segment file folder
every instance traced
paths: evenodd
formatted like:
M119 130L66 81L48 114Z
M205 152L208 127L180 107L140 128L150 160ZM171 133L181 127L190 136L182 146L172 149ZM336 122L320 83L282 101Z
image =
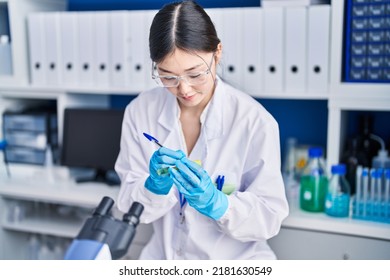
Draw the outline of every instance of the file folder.
M264 56L263 70L264 92L271 93L278 92L282 92L283 88L284 44L284 15L282 7L263 8L263 27L262 31L263 35L262 42L263 40L263 58Z
M306 80L306 7L286 7L285 10L285 58L284 75L285 79L284 84L285 86L284 91L289 92L305 92Z
M28 15L27 20L28 35L29 53L30 82L34 85L46 85L46 78L44 68L46 61L45 57L46 51L44 34L43 13L33 13Z
M130 57L131 47L130 28L128 20L128 11L114 11L109 13L109 23L110 45L109 43L110 65L109 67L110 71L110 86L117 88L124 88L129 85L130 75Z
M60 31L61 53L61 57L62 57L60 66L61 84L67 87L74 87L78 85L79 69L78 53L77 18L77 13L73 12L64 12L60 14Z
M243 71L242 60L243 52L241 51L243 46L242 29L242 8L225 8L223 15L223 23L222 38L223 54L222 58L223 64L223 78L226 82L239 89L243 89L242 84Z
M222 43L224 48L224 34L223 29L224 31L223 20L223 16L225 9L223 8L213 8L211 9L206 9L206 11L210 18L213 23L217 33L218 38L220 39ZM225 60L224 53L224 49L222 51L222 57L220 63L220 64L217 68L217 75L223 79L224 77L224 67L226 63Z
M247 8L243 10L243 45L239 51L243 53L243 88L245 92L255 97L260 97L262 88L262 75L261 71L262 59L262 44L261 40L262 20L262 9L258 8Z
M60 44L59 27L60 23L59 16L59 12L48 12L43 14L44 33L46 54L46 63L44 67L46 78L46 84L51 85L58 86L60 83L60 64L61 66L60 57L60 51L61 53Z
M307 55L307 92L328 92L329 76L330 38L330 5L317 5L308 7L308 42L307 46L308 50Z
M146 89L148 89L156 87L156 83L152 78L151 72L152 68L152 61L150 57L149 50L149 39L148 41L150 28L155 15L158 11L156 10L146 10L148 11L144 11L144 13L146 24L146 33L144 34L146 38L146 53L147 53L144 58L144 62L146 66L147 71L146 72Z
M93 12L78 12L77 16L78 28L78 43L79 63L78 67L79 73L79 86L90 87L94 85L94 72L93 70L95 66L94 59L95 59L94 48L94 27Z
M93 71L94 83L96 86L105 87L105 88L109 87L109 31L109 12L96 12L93 14L94 28L95 33L94 36L94 67Z
M132 87L135 91L140 92L146 88L146 83L147 75L151 76L151 63L147 65L147 58L149 55L149 48L148 41L149 29L147 28L147 24L146 11L132 11L127 15L129 16L130 36L131 43L130 52L130 71L129 75L130 83Z

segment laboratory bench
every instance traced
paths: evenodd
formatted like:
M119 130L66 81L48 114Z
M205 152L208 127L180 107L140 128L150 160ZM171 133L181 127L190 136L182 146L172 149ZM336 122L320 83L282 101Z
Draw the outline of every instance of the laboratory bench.
M274 251L279 259L298 259L302 260L309 259L358 259L365 260L390 259L390 224L377 222L354 219L350 217L344 218L329 217L324 213L313 213L304 211L298 208L297 203L290 204L290 212L288 217L283 221L281 229L278 235L269 240L269 244Z
M34 234L54 236L71 240L77 235L86 218L90 216L93 210L98 204L103 196L108 196L116 200L120 187L110 187L102 183L93 182L78 184L68 178L68 174L63 174L63 170L55 173L55 177L47 177L45 169L39 169L29 174L12 168L13 178L0 176L0 211L1 215L0 242L0 259L27 259L27 254L15 249L28 246L29 236ZM279 234L269 240L269 244L276 254L278 259L390 259L390 224L346 218L336 218L330 217L323 213L311 213L300 210L297 203L290 203L290 214L283 222ZM147 243L153 232L152 226L140 224L126 259L137 259L143 247ZM122 214L114 207L114 216L120 219Z

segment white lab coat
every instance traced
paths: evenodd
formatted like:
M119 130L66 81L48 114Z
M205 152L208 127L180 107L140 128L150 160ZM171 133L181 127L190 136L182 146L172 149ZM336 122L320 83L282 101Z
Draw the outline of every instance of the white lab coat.
M165 88L156 88L142 93L127 106L124 117L122 130L121 147L115 168L122 182L117 204L121 211L127 212L133 201L138 201L145 207L140 219L142 223L153 223L154 234L142 253L140 259L275 259L275 255L268 245L266 240L274 236L279 232L282 220L288 215L288 205L285 195L283 182L280 170L280 158L279 129L276 121L258 102L246 94L235 89L218 79L216 89L212 98L201 116L201 131L200 136L189 158L193 160L201 160L202 165L214 182L218 175L225 175L225 187L235 189L228 197L229 206L225 214L217 221L203 215L187 204L183 208L185 216L184 222L179 218L180 206L177 188L174 185L168 195L157 195L147 190L144 186L145 181L149 174L148 167L151 156L158 147L143 136L143 131L157 138L163 146L176 150L180 149L186 152L186 147L179 119L180 111L176 98Z

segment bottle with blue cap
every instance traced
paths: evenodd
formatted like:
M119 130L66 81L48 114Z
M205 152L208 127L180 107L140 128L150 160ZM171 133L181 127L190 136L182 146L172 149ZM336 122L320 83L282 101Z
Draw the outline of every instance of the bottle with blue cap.
M302 172L300 179L300 195L299 199L300 203L300 209L311 212L323 212L324 210L325 198L327 190L328 183L328 179L326 174L326 170L324 161L322 148L318 147L311 147L308 152L309 154L309 158L307 163Z
M331 171L332 175L330 179L325 203L325 213L330 216L337 217L348 217L350 208L350 186L348 182L345 177L346 171L346 164L338 164L331 167Z

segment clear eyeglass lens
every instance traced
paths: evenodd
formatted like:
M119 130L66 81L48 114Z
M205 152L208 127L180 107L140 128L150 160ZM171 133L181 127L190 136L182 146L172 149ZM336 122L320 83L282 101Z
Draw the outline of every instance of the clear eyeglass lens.
M155 76L155 79L158 85L165 87L176 87L179 85L179 81L182 79L190 85L200 85L206 82L209 72L207 69L207 71L200 73L192 75L178 76L180 77L172 76Z

